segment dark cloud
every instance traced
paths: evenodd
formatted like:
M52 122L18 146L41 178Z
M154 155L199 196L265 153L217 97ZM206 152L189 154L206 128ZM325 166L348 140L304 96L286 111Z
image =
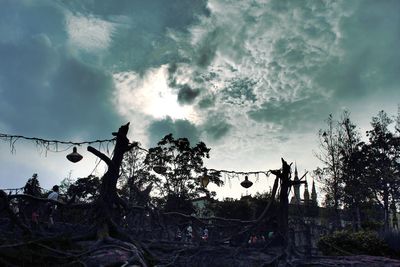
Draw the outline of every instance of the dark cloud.
M209 118L205 123L202 128L204 131L207 137L211 139L211 141L216 141L220 140L225 136L228 134L232 127L232 125L228 123L226 119L223 117L214 116L214 117Z
M207 109L215 106L215 96L213 95L205 95L198 103L198 107L201 109Z
M65 127L83 129L92 133L92 135L98 135L101 130L114 130L118 128L122 122L116 112L112 101L113 97L114 85L110 75L98 68L85 64L74 58L68 58L59 70L58 74L54 76L53 86L59 91L59 103L53 102L53 109L63 117L63 121L59 123ZM107 132L100 135L111 134Z
M279 136L275 136L274 139L276 139L278 142L283 143L284 143L290 140L290 138L286 136L277 135Z
M195 62L199 67L204 68L208 67L212 62L216 54L217 49L220 42L220 37L221 39L222 34L220 29L216 28L206 36L202 42L195 48L196 50L196 55Z
M257 83L249 78L235 78L229 82L227 86L221 91L223 101L234 104L243 104L247 102L253 103L257 100L257 96L254 92L254 85Z
M185 84L186 85L182 85L178 93L178 102L181 104L192 104L197 96L199 96L200 92L200 90L198 89L192 89L189 85Z
M400 1L352 1L344 3L354 10L351 16L344 16L340 21L339 28L341 35L339 45L343 50L343 55L339 58L334 58L317 71L316 80L320 86L325 88L334 93L335 97L348 101L352 101L367 96L372 93L381 92L384 94L392 94L398 92L398 86L400 82L400 52L398 48L400 41L400 35L399 31L400 23Z
M0 42L0 106L1 120L12 132L25 135L35 135L50 138L68 138L79 133L85 138L106 136L117 127L120 121L112 106L111 99L113 88L113 83L109 74L101 69L88 65L72 55L70 50L64 45L66 38L62 13L59 7L45 2L25 6L17 1L6 1L5 5L1 12L13 10L14 20L6 21L10 14L0 18L0 36L4 37ZM17 31L14 35L7 30L13 28ZM104 129L110 132L103 133Z
M0 106L0 110L2 115L1 120L16 133L31 135L46 135L60 137L68 137L77 132L83 132L90 136L104 136L110 133L102 133L101 130L105 129L111 132L118 126L120 120L115 112L111 102L113 89L113 83L110 75L102 70L86 64L75 58L63 53L66 52L53 47L49 38L43 34L30 39L28 44L16 45L0 44L0 56L3 60L0 66L1 93L4 104Z
M188 138L191 143L195 144L199 142L200 132L193 123L187 120L173 120L169 117L161 120L154 121L149 125L148 130L149 135L150 147L156 145L166 134L172 133L175 138L184 138L182 137Z
M263 103L260 107L256 107L247 113L248 116L255 121L273 123L281 126L286 130L292 130L301 131L308 130L308 127L323 120L331 112L332 108L331 104L327 104L321 99L316 98L314 99L305 99L292 102L283 100L273 99L267 102Z

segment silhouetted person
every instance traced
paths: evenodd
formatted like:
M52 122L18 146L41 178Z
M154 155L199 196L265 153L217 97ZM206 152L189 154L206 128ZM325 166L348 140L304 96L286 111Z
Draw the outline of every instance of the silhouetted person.
M49 211L49 224L52 225L54 224L54 220L53 218L55 211L57 207L57 206L55 203L51 202L48 203ZM52 191L48 196L48 199L56 201L58 201L59 197L59 187L60 186L57 185L53 186Z
M186 234L185 232L186 237L186 241L188 242L192 242L193 236L193 232L192 223L190 222L186 229Z

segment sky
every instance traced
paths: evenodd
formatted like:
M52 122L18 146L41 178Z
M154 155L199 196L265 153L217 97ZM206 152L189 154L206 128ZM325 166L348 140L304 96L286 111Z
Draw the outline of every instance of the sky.
M337 116L346 108L351 112L351 117L363 134L368 129L371 118L383 109L392 115L396 114L400 98L400 0L291 1L287 0L210 0L206 1L170 0L137 1L125 0L0 0L0 133L69 141L82 141L112 138L111 134L121 125L130 122L129 138L147 148L154 146L165 134L172 133L177 137L187 137L194 144L201 140L211 148L211 157L205 161L208 168L241 171L280 169L280 157L297 164L301 176L307 169L310 173L320 164L314 155L318 150L318 130L326 126L324 121L331 113ZM85 158L75 165L64 159L69 150L60 153L46 152L30 142L18 141L12 154L8 143L0 142L0 188L21 187L33 173L38 173L42 187L49 188L70 174L73 178L104 173L104 165L96 167L96 158L88 153L83 145L77 149ZM223 188L209 187L221 197L233 197L269 190L273 177L249 177L258 183L246 191L239 184L243 177L231 178L223 176L226 183Z

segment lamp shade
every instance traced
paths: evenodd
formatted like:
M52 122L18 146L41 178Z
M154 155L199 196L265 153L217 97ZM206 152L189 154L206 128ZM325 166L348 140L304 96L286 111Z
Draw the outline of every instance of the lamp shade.
M209 183L210 179L209 181L209 178L207 174L205 174L199 177L201 186L204 188L206 188Z
M246 174L245 179L245 180L241 182L241 186L245 188L248 188L252 186L253 184L254 183L248 180L248 176Z
M73 147L73 152L67 155L66 158L70 161L74 163L78 162L84 157L77 152L77 148L75 147Z
M160 174L164 174L165 173L167 168L164 166L161 165L157 165L153 167L153 169L156 173Z

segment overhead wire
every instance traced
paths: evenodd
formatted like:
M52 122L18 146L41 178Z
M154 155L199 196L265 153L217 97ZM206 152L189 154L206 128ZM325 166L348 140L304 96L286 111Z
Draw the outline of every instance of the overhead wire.
M0 133L0 139L6 140L10 142L11 153L15 153L15 144L18 140L22 139L31 141L35 142L37 146L41 146L45 151L56 152L63 152L69 149L73 146L80 146L86 144L90 145L98 142L100 151L103 147L103 143L107 143L106 146L107 154L109 154L109 143L116 141L116 137L111 139L96 140L76 142L74 141L64 141L52 139L46 139L34 137L29 137L21 135L15 135ZM266 175L268 178L271 173L270 171L237 171L221 169L215 169L211 168L206 171L220 172L225 174L224 179L228 178L229 181L233 178L238 178L243 175L255 175L257 182L259 179L259 175L262 174ZM149 150L138 145L137 141L136 143L137 145L133 147L146 152L149 153ZM70 145L67 148L60 150L58 144ZM101 161L99 160L96 165L91 174L95 171ZM51 150L52 145L55 149Z

